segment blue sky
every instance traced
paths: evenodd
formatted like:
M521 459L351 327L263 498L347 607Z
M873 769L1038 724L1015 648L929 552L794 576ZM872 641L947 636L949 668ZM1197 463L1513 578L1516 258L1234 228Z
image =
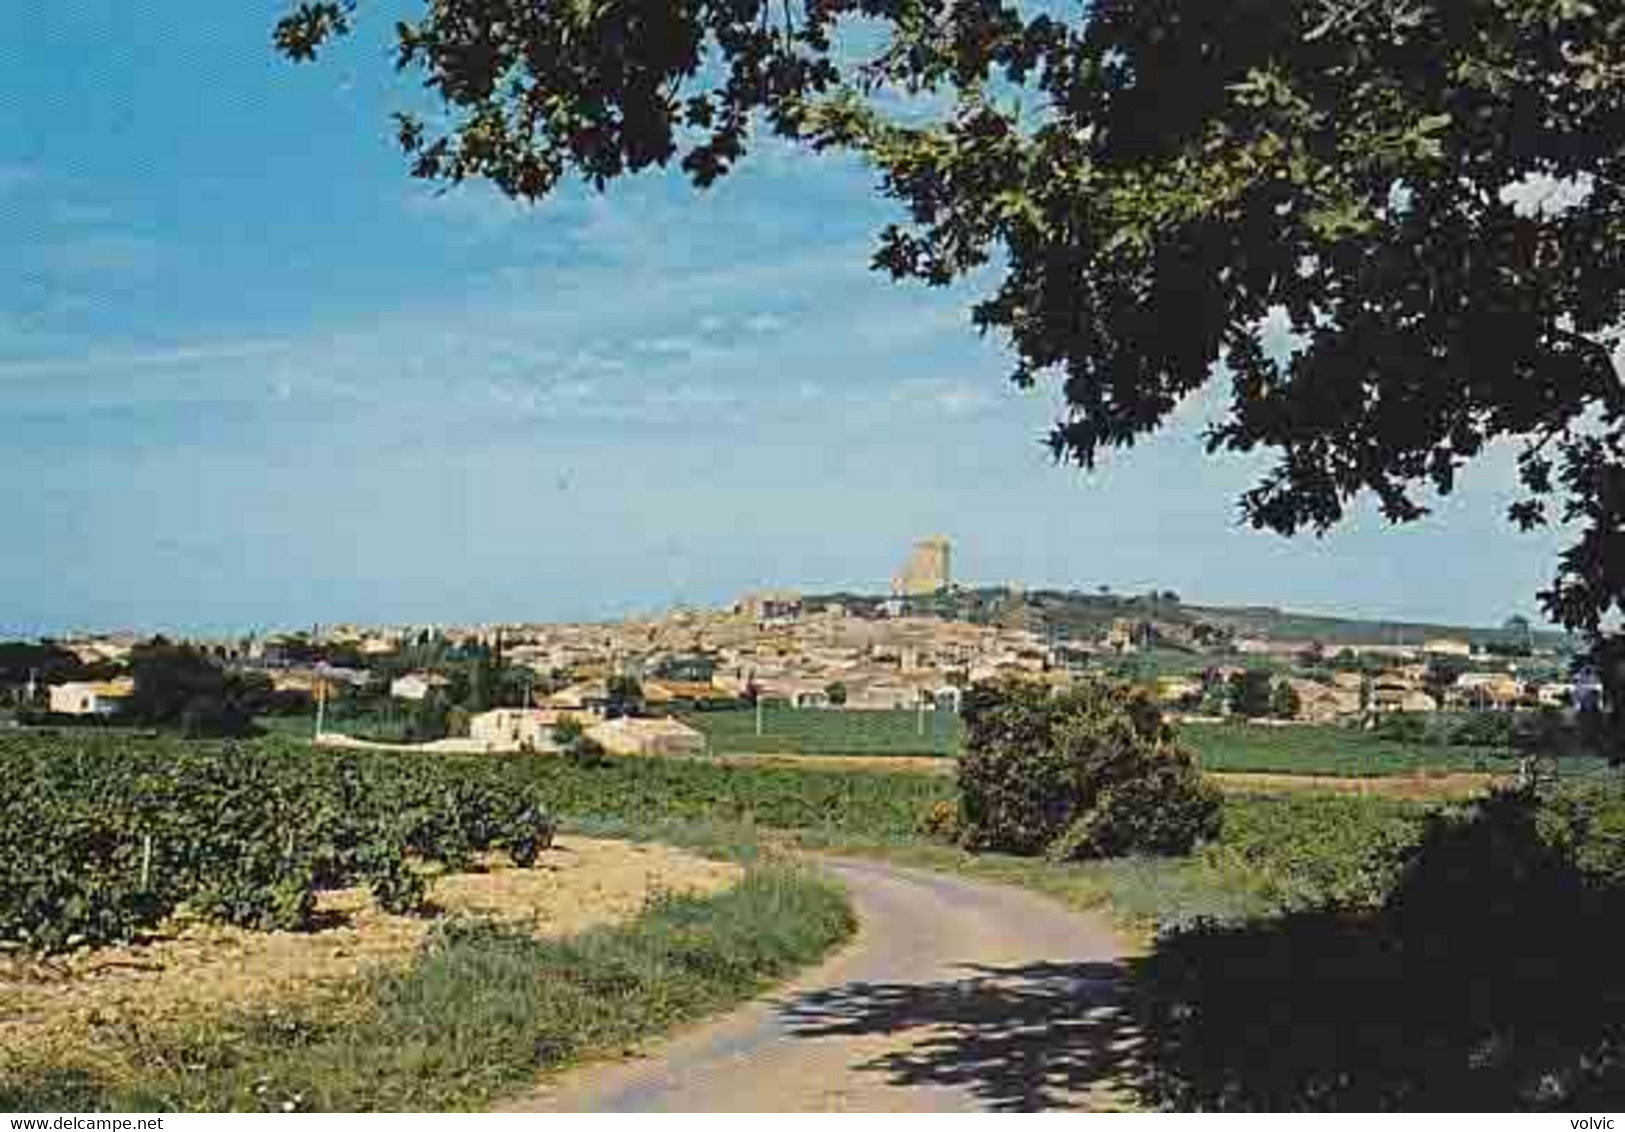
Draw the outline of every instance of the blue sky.
M759 584L882 588L914 537L941 532L955 539L960 574L979 583L1175 589L1188 598L1490 623L1525 609L1550 570L1551 538L1505 533L1513 466L1504 452L1479 469L1429 523L1395 532L1365 513L1329 538L1289 540L1236 528L1234 502L1258 465L1203 457L1197 435L1214 403L1195 398L1169 432L1090 475L1052 465L1038 442L1055 412L1050 393L1014 391L998 344L977 340L964 315L973 294L897 286L865 269L874 232L893 215L852 163L767 151L704 197L674 178L646 177L600 196L573 187L538 209L519 208L474 188L441 197L405 176L387 118L417 96L384 59L390 4L366 6L360 35L319 68L292 68L267 47L282 0L138 5L118 0L21 0L0 43L0 248L0 482L6 485L0 561L0 634L120 626L220 631L347 620L431 622L621 616L681 602L720 602Z

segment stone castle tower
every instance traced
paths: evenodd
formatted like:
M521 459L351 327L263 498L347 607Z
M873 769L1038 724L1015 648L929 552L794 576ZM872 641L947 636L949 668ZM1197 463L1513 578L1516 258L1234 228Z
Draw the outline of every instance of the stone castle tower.
M893 580L892 589L894 595L901 597L927 596L939 593L948 588L952 581L951 568L951 544L946 537L932 536L916 543L901 571Z

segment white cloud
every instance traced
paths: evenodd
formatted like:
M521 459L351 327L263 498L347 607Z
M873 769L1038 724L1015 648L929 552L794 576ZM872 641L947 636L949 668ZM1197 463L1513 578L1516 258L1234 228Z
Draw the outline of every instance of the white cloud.
M879 395L880 400L893 407L925 408L950 417L968 417L996 407L997 376L990 374L985 380L965 379L910 379L894 382Z
M513 200L487 184L480 182L460 185L441 190L420 189L405 197L405 209L410 214L456 224L470 225L485 229L504 228L535 213L534 207Z
M785 329L789 324L783 317L770 313L758 313L747 318L745 322L745 329L754 334L771 334Z
M99 350L71 356L0 360L0 380L63 377L87 377L120 376L134 373L192 368L215 363L272 357L287 348L285 343L266 340L249 340L236 342L202 343L147 350Z

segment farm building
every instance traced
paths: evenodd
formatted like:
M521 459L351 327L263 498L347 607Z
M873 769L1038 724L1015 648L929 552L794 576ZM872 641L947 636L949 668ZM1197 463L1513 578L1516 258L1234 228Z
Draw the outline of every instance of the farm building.
M1525 689L1522 682L1507 674L1497 673L1470 672L1459 675L1452 690L1453 698L1462 706L1482 710L1509 710L1517 706L1523 697Z
M1357 678L1352 687L1339 683L1327 684L1305 678L1287 677L1282 681L1296 692L1299 703L1297 718L1313 722L1327 723L1359 715L1362 708L1363 700L1360 683Z
M587 730L586 735L614 754L670 755L696 755L705 753L705 738L700 732L674 719L619 718L595 724Z
M50 686L49 691L49 710L55 714L85 716L97 715L106 716L114 714L134 692L134 680L124 677L110 681L98 682L72 682Z
M1407 713L1430 713L1438 710L1439 704L1433 696L1402 681L1379 678L1374 684L1372 704L1379 711L1395 711Z
M557 748L551 733L557 713L540 709L500 708L474 715L469 722L469 737L491 751L517 751L521 750L550 751Z

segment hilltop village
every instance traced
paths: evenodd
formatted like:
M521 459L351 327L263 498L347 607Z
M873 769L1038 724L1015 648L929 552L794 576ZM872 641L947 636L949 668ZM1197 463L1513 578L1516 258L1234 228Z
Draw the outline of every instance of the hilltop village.
M0 675L23 718L143 718L137 686L143 657L158 647L202 657L229 684L253 689L239 715L317 717L318 736L332 742L413 741L486 749L547 748L561 719L575 719L610 751L692 751L704 748L703 736L675 718L686 713L753 706L849 712L957 711L968 686L1012 676L1062 686L1095 673L1145 682L1175 717L1373 725L1441 713L1504 713L1575 706L1602 693L1586 672L1571 669L1566 641L1515 617L1493 630L1390 624L1188 604L1169 591L1129 595L959 586L953 578L951 543L937 536L916 543L884 596L763 591L744 594L727 609L676 609L657 617L605 623L371 627L344 625L227 640L155 641L132 634L89 635L31 645L0 646ZM191 702L195 715L224 710ZM186 713L186 694L170 707Z

